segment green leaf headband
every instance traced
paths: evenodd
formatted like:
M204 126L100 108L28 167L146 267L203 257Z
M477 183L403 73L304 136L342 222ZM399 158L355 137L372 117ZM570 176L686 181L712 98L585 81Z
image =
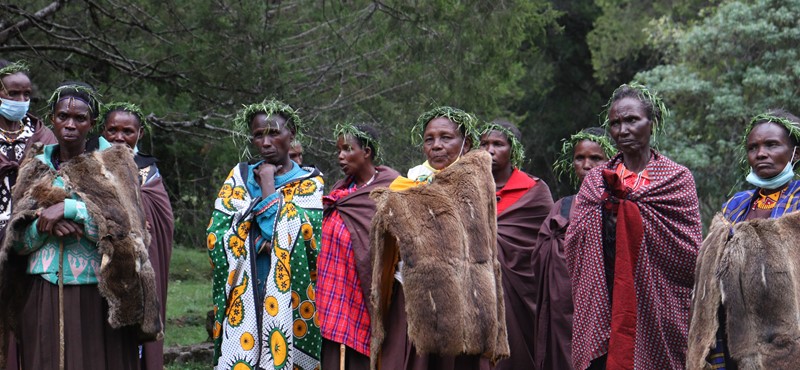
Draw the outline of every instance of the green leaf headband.
M250 138L250 122L255 115L262 113L268 116L276 115L280 115L286 118L287 122L291 122L295 129L295 137L299 136L303 123L293 108L287 104L274 99L271 100L244 106L244 108L238 112L233 122L234 128L238 135L245 137Z
M139 121L141 126L144 127L146 126L146 121L145 116L143 112L140 107L134 104L127 102L111 102L113 103L104 104L101 108L100 122L100 126L105 125L107 117L111 112L118 111L122 111L127 112L134 115Z
M524 164L525 157L524 148L515 134L506 128L494 123L487 123L484 127L480 134L481 137L488 134L492 131L497 131L505 135L511 147L511 162L512 166L518 169Z
M563 139L562 148L558 158L553 165L553 170L556 176L560 178L569 173L570 181L577 188L579 179L572 166L573 162L574 147L581 141L588 140L597 143L601 147L607 158L611 158L616 152L616 150L610 139L606 135L600 136L586 132L582 131L568 137L570 139Z
M423 137L425 128L428 122L435 118L442 117L446 118L455 123L459 129L463 126L465 133L465 138L471 139L473 146L478 142L480 134L478 126L479 124L477 117L460 109L447 106L440 106L424 113L420 115L411 131L411 140L414 145L419 145L424 141Z
M787 129L789 135L799 142L800 142L800 123L795 123L788 119L772 115L767 113L763 113L756 116L751 120L745 130L741 146L741 162L740 160L741 167L744 173L749 173L750 168L747 156L747 138L758 122L764 123L771 122L782 126Z
M13 74L21 72L25 73L29 72L29 68L28 64L24 61L21 60L10 64L0 69L0 78Z
M661 98L644 85L637 82L636 80L628 84L624 84L615 89L611 97L605 107L604 115L605 119L602 125L604 128L608 129L609 124L608 115L611 107L618 92L626 87L636 91L639 98L644 101L649 102L653 108L654 123L653 121L653 141L655 142L658 135L660 135L663 131L665 122L670 115L670 112Z
M373 157L376 162L384 156L379 142L374 138L351 123L344 123L342 124L337 124L334 130L334 137L337 138L340 136L349 136L354 137L365 143L373 148L375 152Z
M295 129L295 141L302 142L302 128L305 126L296 111L289 105L275 99L243 106L243 109L239 111L233 121L233 130L235 133L233 137L235 143L243 146L243 157L250 157L249 148L249 141L251 138L250 123L255 115L263 113L268 117L274 115L281 115L287 119L287 123L291 123Z
M56 103L61 100L62 93L66 90L73 90L79 93L86 94L91 101L86 103L91 113L99 115L99 111L101 104L99 98L101 95L90 87L76 84L61 85L55 90L47 102L50 109L48 115L52 114L53 109ZM81 99L79 97L75 97Z

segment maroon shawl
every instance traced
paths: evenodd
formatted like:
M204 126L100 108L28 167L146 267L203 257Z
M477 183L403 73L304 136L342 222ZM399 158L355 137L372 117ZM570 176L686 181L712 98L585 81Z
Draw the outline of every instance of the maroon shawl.
M371 191L379 187L388 187L400 174L392 168L381 166L377 166L378 173L373 182L337 200L331 204L324 204L324 214L330 212L334 209L338 210L341 217L351 235L352 247L356 262L356 271L361 282L362 292L366 304L370 296L370 288L372 280L372 266L370 256L370 242L369 233L371 222L376 210L375 202L368 197ZM353 181L348 177L335 183L331 191L345 188ZM368 303L366 308L371 309Z
M498 258L501 266L506 315L507 331L511 354L509 358L501 361L497 364L496 369L534 369L533 356L535 339L532 332L536 310L536 278L531 267L531 255L534 251L537 235L541 226L552 206L553 202L549 188L543 181L533 178L538 181L518 200L497 216L497 236Z
M693 177L686 168L653 151L653 156L646 169L651 178L652 183L626 195L626 201L631 202L639 209L643 232L634 263L633 280L636 299L635 341L633 355L635 369L684 369L690 308L695 264L702 238L698 201ZM573 362L576 369L586 369L592 360L608 353L612 322L610 302L604 269L603 240L603 208L607 202L619 201L607 193L602 169L614 169L623 159L619 154L603 166L596 167L589 172L575 201L574 219L582 221L570 224L565 243L567 261L572 283L575 309L572 342ZM617 262L621 258L617 250Z
M153 178L141 187L142 199L146 218L150 226L151 242L148 248L149 259L155 272L157 289L162 303L161 312L162 322L166 323L167 288L173 241L174 220L171 205L161 175ZM163 369L163 340L145 343L143 347L145 370Z
M556 201L541 227L538 235L537 246L532 257L532 270L538 284L536 304L537 310L534 325L533 337L537 344L534 353L535 368L541 370L572 370L571 345L573 312L572 289L564 251L564 241L575 196L570 196Z

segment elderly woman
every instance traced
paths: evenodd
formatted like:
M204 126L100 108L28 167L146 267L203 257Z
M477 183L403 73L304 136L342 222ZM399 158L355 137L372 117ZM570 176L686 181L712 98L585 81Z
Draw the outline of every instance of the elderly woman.
M488 152L492 158L492 174L495 182L497 201L497 240L498 258L502 267L502 281L506 312L506 319L511 357L499 362L495 369L534 369L533 356L536 345L530 328L534 327L536 277L531 269L531 256L534 250L537 235L542 224L553 204L552 196L548 187L542 180L519 170L525 158L519 130L510 122L503 120L496 120L483 128L480 138L480 148Z
M755 117L746 128L743 143L744 155L750 171L745 180L756 188L737 193L723 205L721 216L716 218L704 243L698 262L687 365L688 369L797 368L796 356L787 355L798 351L797 305L797 288L786 280L796 278L794 266L799 262L794 251L797 246L797 219L786 215L800 209L800 181L794 180L800 139L800 118L784 110L774 110ZM791 225L776 230L775 225Z
M572 283L574 303L572 356L575 369L633 368L642 369L684 369L694 268L702 231L694 180L688 169L673 162L650 146L651 138L663 125L667 112L661 100L643 86L634 83L620 86L612 95L605 125L620 152L603 165L589 171L574 202L573 218L583 222L569 224L565 245L568 268Z
M84 83L68 83L58 88L50 100L50 117L58 144L44 146L44 152L24 162L14 191L15 206L2 252L14 260L0 267L3 278L0 294L3 298L4 317L17 334L22 368L30 369L139 369L138 345L141 333L160 337L161 324L151 265L147 261L146 243L148 239L136 182L132 176L135 166L130 148L111 149L107 141L100 139L99 152L86 154L86 139L98 116L99 104L93 89ZM25 278L8 278L19 267L25 267Z
M407 178L418 183L430 182L434 175L456 161L464 154L472 149L473 145L477 143L477 130L475 117L459 109L443 106L434 109L422 115L412 130L412 136L416 140L420 140L423 145L423 150L427 160L422 164L410 169L407 174Z
M5 60L0 60L0 241L5 233L5 226L10 218L12 206L11 188L15 183L19 164L33 143L52 144L56 142L52 132L37 118L29 113L30 96L32 89L31 81L27 75L28 71L27 65L22 62L11 63Z
M467 153L477 141L477 118L461 110L448 107L439 107L421 115L412 131L415 138L421 139L427 160L424 165L410 169L409 174L413 179L398 177L388 190L376 190L371 194L378 207L369 233L372 241L373 265L371 302L372 332L371 363L383 369L489 369L490 363L481 354L495 361L508 355L500 280L500 266L496 259L494 189L490 175L490 159L488 154L480 152ZM471 292L468 297L457 297L466 291ZM453 271L453 266L464 266Z
M317 306L323 340L322 351L322 369L338 369L342 365L347 369L369 369L370 319L367 306L370 293L372 270L370 258L369 230L371 220L375 213L375 203L369 196L370 192L377 187L386 187L400 175L394 170L385 166L377 165L380 153L377 131L372 126L345 124L337 127L336 133L339 164L346 177L334 184L330 194L323 198L324 215L323 222L322 246L318 260Z
M167 287L173 240L174 221L171 205L161 176L156 165L157 160L153 157L140 153L137 144L144 134L145 117L140 108L134 104L120 102L105 104L102 119L102 136L113 145L124 145L134 150L135 154L134 159L139 170L139 182L141 186L142 199L152 241L148 247L150 261L156 273L156 278L160 301L162 305L161 314L162 321L166 322ZM163 370L163 341L155 341L143 344L142 357L143 369L152 370Z
M564 252L564 240L570 221L575 195L571 195L560 199L553 205L539 232L533 255L531 272L536 278L535 300L536 308L532 336L537 344L533 356L536 369L549 370L573 369L570 346L572 337L572 320L573 310L571 285ZM561 155L554 165L555 172L561 176L568 174L573 186L579 187L588 172L593 168L604 164L616 151L606 135L605 130L599 127L591 127L571 136L563 143Z
M252 162L242 162L231 170L218 195L207 231L207 243L213 270L212 294L215 318L214 329L214 364L217 369L242 368L292 368L312 370L320 366L321 337L315 301L317 258L321 232L323 180L319 171L312 167L301 167L289 159L289 147L303 126L300 118L290 106L275 100L247 106L237 114L234 124L237 132L251 137L252 148L258 151L260 158Z

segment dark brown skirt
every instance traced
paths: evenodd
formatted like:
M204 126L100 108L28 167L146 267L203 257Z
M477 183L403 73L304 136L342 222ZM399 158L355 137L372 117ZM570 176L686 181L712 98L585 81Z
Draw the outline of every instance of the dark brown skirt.
M340 344L323 338L321 356L321 369L326 370L340 370ZM350 347L346 347L345 358L345 369L350 370L370 370L370 358Z
M138 339L135 329L128 327L114 330L107 322L107 304L100 295L96 285L64 285L64 296L65 365L67 370L139 370L139 360ZM19 341L18 348L21 354L23 369L49 370L59 368L59 337L58 286L37 276L33 281L31 290L22 315L21 332L16 334Z

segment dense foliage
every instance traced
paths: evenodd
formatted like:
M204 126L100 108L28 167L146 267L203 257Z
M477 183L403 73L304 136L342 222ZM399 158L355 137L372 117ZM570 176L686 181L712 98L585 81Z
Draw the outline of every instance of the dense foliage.
M419 150L412 147L409 131L418 115L436 105L451 105L476 114L486 121L503 116L519 123L528 160L525 169L543 178L559 196L574 192L567 180L554 177L551 167L564 138L584 127L598 125L605 101L616 86L636 78L663 94L675 118L657 145L669 155L694 170L706 218L713 213L739 178L737 150L746 118L764 109L781 106L798 113L797 90L800 67L794 46L798 44L800 1L727 1L671 0L644 2L626 0L440 1L341 1L337 2L196 0L191 2L140 0L101 2L90 0L34 0L14 5L0 2L0 59L27 59L36 88L33 106L42 109L45 96L62 80L79 79L96 85L108 101L126 100L142 105L151 127L142 148L157 155L175 209L179 243L200 245L217 186L243 153L228 137L231 120L243 105L274 97L293 105L308 123L305 160L321 168L330 182L341 176L335 163L333 131L340 122L369 122L381 130L386 163L402 171L423 159Z
M751 2L734 1L722 4L694 26L682 28L666 25L654 32L656 39L675 39L668 63L639 74L637 78L657 89L665 96L674 112L674 119L663 145L673 158L693 170L701 199L704 217L708 220L732 191L738 191L748 186L742 182L746 174L740 162L744 158L743 137L745 125L754 116L771 108L784 108L795 113L800 112L798 83L800 79L800 63L796 46L800 43L800 0L781 1L760 0Z

